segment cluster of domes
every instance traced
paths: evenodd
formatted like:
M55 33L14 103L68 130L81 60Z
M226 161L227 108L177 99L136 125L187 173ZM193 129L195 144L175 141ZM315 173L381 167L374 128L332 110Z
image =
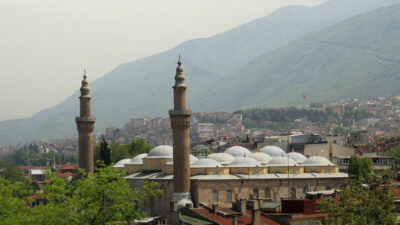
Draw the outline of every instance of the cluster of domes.
M286 154L284 150L276 146L266 146L261 148L259 152L252 152L245 148L240 146L234 146L227 148L223 153L213 153L204 158L199 159L191 154L190 157L190 168L244 168L267 167L307 166L314 166L318 167L325 166L336 166L326 158L319 156L313 156L309 158L305 157L303 154L296 152L291 152ZM170 166L173 165L173 150L172 146L165 145L161 145L152 149L148 154L144 153L136 156L132 159L124 159L117 162L114 167L120 168L128 165L136 166L143 165L144 170L146 170L145 160L163 160L164 165ZM161 168L158 165L157 168Z

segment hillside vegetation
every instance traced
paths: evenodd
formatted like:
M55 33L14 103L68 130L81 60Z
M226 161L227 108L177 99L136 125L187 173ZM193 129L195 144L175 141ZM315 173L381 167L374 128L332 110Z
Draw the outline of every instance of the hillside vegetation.
M400 94L398 86L400 78L400 5L395 5L355 17L319 31L281 48L265 54L244 67L234 75L219 82L205 90L207 94L196 100L198 105L208 105L207 109L211 111L216 104L221 109L231 110L256 106L275 106L298 105L302 104L302 93L306 93L307 97L311 101L329 101L357 97L357 98L393 95Z
M269 15L213 37L191 40L165 52L123 64L117 67L103 77L90 83L92 92L92 113L96 117L95 132L103 132L106 127L121 126L131 118L146 116L166 116L168 111L172 106L172 89L177 57L181 52L188 86L188 105L194 111L213 111L219 109L233 110L250 106L264 106L297 104L301 92L306 92L313 101L334 99L351 96L360 97L386 93L395 84L393 79L382 76L383 70L386 77L397 73L396 66L396 58L390 57L398 51L390 48L381 53L381 48L371 48L365 36L362 41L369 49L350 47L354 42L339 41L343 38L349 38L356 33L373 34L376 42L391 41L391 39L380 40L378 34L386 23L392 23L386 15L379 14L375 21L375 14L362 17L369 20L364 23L360 21L368 32L351 24L342 23L344 36L329 29L319 33L321 38L313 35L293 44L288 44L313 32L353 16L387 5L400 2L400 0L332 0L315 7L290 6L282 8ZM41 139L73 136L77 135L74 119L78 112L78 91L57 106L45 110L29 118L4 121L0 123L0 145ZM368 80L373 78L364 71L380 76L379 83L369 82L357 82L360 78ZM378 27L368 27L369 23L376 23ZM337 78L331 76L336 70ZM385 32L395 35L390 29ZM345 42L348 46L339 46ZM371 58L366 53L376 56ZM393 63L386 67L387 62Z

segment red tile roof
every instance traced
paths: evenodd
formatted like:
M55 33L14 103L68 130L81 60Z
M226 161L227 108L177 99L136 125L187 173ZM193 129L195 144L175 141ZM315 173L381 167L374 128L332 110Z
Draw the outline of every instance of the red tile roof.
M43 200L46 198L44 196L38 195L32 195L28 197L28 199L37 200Z
M43 168L35 166L18 166L19 169L24 170L39 169L43 169Z
M51 182L51 180L50 179L46 179L42 181L41 180L40 184L50 184Z
M60 177L68 177L76 175L75 174L75 173L70 172L66 172L62 173L63 172L57 172L57 175Z
M391 191L392 190L395 195L397 199L400 198L400 188L394 187L390 186L392 187L389 187Z
M192 210L199 214L214 221L219 224L224 225L231 225L232 223L233 218L230 216L224 216L210 212L208 209L201 208L197 208ZM241 217L237 217L237 224L240 225L244 225L251 224L252 216L252 211L250 210L246 210L246 215ZM280 224L266 217L261 214L260 218L261 222L262 225L278 225Z
M65 164L61 165L61 170L75 170L77 168L77 164Z

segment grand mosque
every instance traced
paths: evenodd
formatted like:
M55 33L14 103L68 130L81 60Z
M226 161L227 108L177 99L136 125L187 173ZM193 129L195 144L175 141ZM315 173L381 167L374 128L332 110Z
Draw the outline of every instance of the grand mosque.
M220 153L214 153L202 158L197 158L190 154L190 147L189 132L191 111L186 108L186 91L185 78L181 61L179 59L173 88L174 98L174 108L169 112L173 134L173 146L161 145L154 148L147 154L141 154L131 159L124 159L118 162L113 166L127 173L126 179L133 189L140 188L143 181L156 181L164 193L160 196L151 198L146 208L147 215L166 215L170 208L171 203L176 203L178 207L197 207L201 204L219 204L229 207L232 203L242 199L262 199L266 201L279 202L281 198L304 198L307 192L313 192L338 189L347 183L348 174L340 173L337 166L324 157L314 156L308 158L297 152L286 153L281 148L274 146L266 146L254 152L240 146L233 146ZM95 118L90 115L90 99L88 83L85 75L81 90L81 114L76 119L79 135L79 166L89 172L93 172L93 152L92 135Z

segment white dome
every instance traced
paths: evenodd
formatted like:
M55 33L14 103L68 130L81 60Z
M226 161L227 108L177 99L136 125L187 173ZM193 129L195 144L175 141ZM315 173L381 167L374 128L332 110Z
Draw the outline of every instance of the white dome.
M140 165L143 164L143 158L147 157L148 154L147 153L144 153L140 154L134 157L128 164Z
M259 163L266 164L271 160L271 156L265 153L261 152L256 152L251 154L250 153L249 157L254 159L258 161Z
M247 157L238 157L228 166L231 167L261 167L261 165L258 161L253 158Z
M198 158L191 154L190 155L190 162L191 164L196 161L198 160Z
M230 147L223 152L230 154L235 157L246 157L252 153L247 149L243 147L239 146L234 146Z
M128 158L124 159L123 159L114 164L112 167L117 168L123 168L125 164L129 164L127 163L131 162L132 159Z
M185 207L188 205L189 205L193 206L193 202L190 200L186 199L182 199L178 201L177 204L178 209Z
M297 162L305 162L303 161L307 160L307 156L306 158L303 154L296 152L291 152L287 154L287 156Z
M209 155L206 157L214 160L222 164L230 164L235 158L231 155L227 153L214 153Z
M271 157L271 159L268 164L268 166L295 166L296 164L296 162L290 158L286 157L279 156L281 157Z
M198 160L198 158L190 154L190 164L191 164ZM166 165L173 165L173 158L172 160L167 162Z
M166 145L161 145L152 149L148 154L146 158L172 158L173 156L173 150L172 146Z
M273 157L280 157L285 155L285 151L280 148L280 147L269 145L270 146L265 146L259 150L261 151L259 152L263 152Z
M326 158L321 156L313 156L311 157L310 157L306 160L303 163L304 166L333 166L335 165Z
M192 168L213 168L222 167L224 166L220 163L212 159L206 158L201 159L197 160L189 166Z

